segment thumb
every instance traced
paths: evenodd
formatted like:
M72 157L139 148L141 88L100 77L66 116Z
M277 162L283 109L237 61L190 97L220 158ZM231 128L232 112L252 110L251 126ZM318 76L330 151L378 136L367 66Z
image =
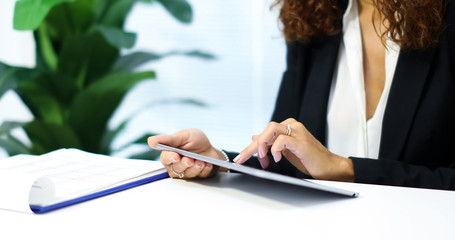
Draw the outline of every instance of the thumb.
M148 145L153 148L159 150L156 146L158 143L166 145L177 148L180 148L189 143L193 131L194 130L191 129L187 130L182 130L174 134L170 135L160 135L152 136L148 138Z

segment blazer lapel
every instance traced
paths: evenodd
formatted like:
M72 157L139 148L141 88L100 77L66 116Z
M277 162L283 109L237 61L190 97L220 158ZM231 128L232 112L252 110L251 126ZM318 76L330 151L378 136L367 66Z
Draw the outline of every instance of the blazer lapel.
M380 149L379 158L399 159L401 154L413 121L425 84L430 68L431 63L434 56L434 49L423 51L411 51L401 52L398 61L397 66L388 99L384 115Z
M321 143L325 144L326 134L326 124L327 108L330 89L333 78L333 74L335 70L341 38L342 34L330 37L322 43L312 46L309 58L306 59L312 60L307 63L313 65L307 68L308 77L299 115L299 119L305 126Z

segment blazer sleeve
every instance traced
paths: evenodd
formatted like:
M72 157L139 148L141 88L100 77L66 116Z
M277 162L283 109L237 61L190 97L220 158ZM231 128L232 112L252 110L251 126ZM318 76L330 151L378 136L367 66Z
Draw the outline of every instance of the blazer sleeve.
M381 159L377 160L351 157L354 168L354 181L358 183L369 183L400 186L438 189L455 190L455 162L450 167L431 169L425 166L414 165L400 161L387 159Z

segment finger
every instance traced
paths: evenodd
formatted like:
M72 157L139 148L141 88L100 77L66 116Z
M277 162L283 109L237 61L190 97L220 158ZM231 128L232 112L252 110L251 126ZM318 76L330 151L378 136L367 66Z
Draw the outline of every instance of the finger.
M287 134L286 133L286 125L274 122L271 122L261 134L256 138L256 142L258 142L258 156L260 157L264 157L267 155L268 149L275 141L278 136Z
M275 142L278 137L284 134L286 134L286 126L279 123L273 122L271 122L261 134L256 138L257 146L257 151L260 163L263 168L267 168L269 164L269 159L267 154L270 147Z
M170 166L168 165L173 164L177 162L181 161L181 157L178 153L169 151L162 151L161 156L160 154L160 159L161 163L165 166Z
M193 166L194 164L194 160L190 158L186 157L182 157L180 161L172 164L173 170L178 173L185 172L187 169L188 168Z
M239 164L241 164L243 163L257 153L257 146L256 142L252 142L243 150L240 153L233 161Z
M275 161L280 161L283 154L286 152L290 153L297 157L293 158L288 158L288 159L291 163L292 164L300 170L304 172L308 172L305 167L302 160L297 156L303 156L303 153L298 153L297 146L298 144L295 138L285 135L281 135L275 142L272 146L271 148L271 152L274 157ZM304 151L302 148L300 151Z
M181 161L186 168L192 167L195 163L195 160L191 158L187 157L183 156L185 157L182 157L182 161Z
M280 135L282 136L279 136L273 145L272 144L271 151L272 155L276 154L285 150L289 150L291 153L296 154L296 141L293 137L285 135Z
M170 177L175 178L179 178L179 176L173 171L178 172L180 171L173 168L182 164L181 161L182 160L180 155L174 152L167 151L163 151L160 156L160 160L161 162L165 167ZM181 170L184 167L180 167ZM179 167L176 168L179 169Z
M267 145L271 146L278 136L285 134L286 134L286 125L284 124L273 122L271 122L262 133L258 136L257 141L259 141L267 143Z
M292 137L284 135L280 135L282 136L279 136L271 147L271 150L270 150L275 162L279 162L281 160L282 156L282 152L285 150L287 150L287 144L289 145L291 140L293 140Z
M240 164L247 160L253 155L257 153L261 163L264 167L268 166L268 159L267 155L268 149L273 143L278 136L286 133L286 126L272 121L260 135L254 135L252 138L253 142L249 146L243 150L241 152L233 161ZM294 120L288 119L287 121L296 121Z
M273 158L276 163L278 163L282 158L282 151L276 150L277 149L273 149L272 150L273 146L272 144L271 153Z
M286 133L286 127L280 124L272 121L260 135L256 135L252 137L253 141L248 147L241 151L239 155L234 159L234 162L241 164L243 163L257 153L260 164L261 164L262 168L267 168L269 164L269 160L267 155L269 146L271 146L275 140L278 135Z
M296 129L296 125L300 123L299 122L292 118L289 118L282 122L281 121L281 126L282 124L285 128L285 132L282 134L291 136L294 128L295 129ZM289 127L290 129L287 128Z
M205 163L205 166L199 175L199 177L204 178L205 178L209 177L213 169L213 165L209 163Z
M284 125L288 124L292 124L298 122L298 121L293 118L289 118L285 120L280 123L280 124Z
M179 176L174 173L171 168L172 167L166 167L167 171L168 171L168 175L172 178L179 178Z
M253 135L252 137L252 141L256 141L256 140L258 137L258 135Z
M166 168L170 177L173 178L180 178L180 176L176 174L179 172L175 170L173 170L173 165L170 165L167 167Z
M268 146L267 144L263 142L257 141L258 149L258 159L262 168L265 169L269 166L269 161L267 153L268 153Z
M264 169L268 168L269 164L269 159L267 155L266 155L263 157L258 158L258 160L262 168L263 169Z
M252 142L248 147L241 151L239 155L233 160L236 163L241 164L243 163L252 157L253 155L257 153L257 144L256 142ZM258 159L260 164L263 169L267 168L269 165L269 160L266 153L265 156L262 156L262 154L260 158L258 155Z
M155 135L157 136L152 136L147 139L147 142L150 147L155 149L158 150L162 150L158 148L157 149L156 144L160 143L166 145L176 147L175 140L171 135Z
M191 132L190 130L183 130L171 135L158 135L149 137L147 141L149 146L155 149L159 150L161 150L155 146L159 143L173 147L180 147L186 144L187 143L190 136Z
M201 161L196 160L192 166L187 168L184 173L185 178L194 178L199 176L202 171L205 167L205 163Z

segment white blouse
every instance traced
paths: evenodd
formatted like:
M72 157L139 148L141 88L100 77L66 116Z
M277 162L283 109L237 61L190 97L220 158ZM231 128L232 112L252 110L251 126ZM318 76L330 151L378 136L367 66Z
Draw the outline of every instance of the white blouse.
M372 118L368 120L366 118L366 104L364 82L361 29L360 27L357 0L350 0L347 10L343 17L343 40L340 47L338 61L329 99L327 121L327 146L330 151L343 157L364 157L377 159L379 154L382 125L385 108L387 101L400 50L398 45L391 41L387 41L387 47L385 57L385 66L386 76L384 89L375 112Z

